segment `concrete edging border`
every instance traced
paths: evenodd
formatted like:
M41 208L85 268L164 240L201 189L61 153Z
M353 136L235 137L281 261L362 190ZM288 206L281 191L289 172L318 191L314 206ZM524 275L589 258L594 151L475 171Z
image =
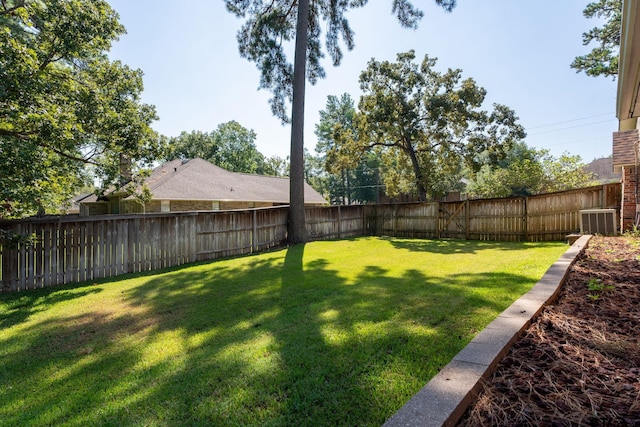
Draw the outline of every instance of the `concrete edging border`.
M456 424L481 390L483 382L493 374L498 364L521 334L544 307L554 301L560 290L570 266L574 263L577 257L588 245L591 235L580 236L547 271L531 290L514 302L462 349L452 360L400 409L384 423L383 427L416 426L452 426Z

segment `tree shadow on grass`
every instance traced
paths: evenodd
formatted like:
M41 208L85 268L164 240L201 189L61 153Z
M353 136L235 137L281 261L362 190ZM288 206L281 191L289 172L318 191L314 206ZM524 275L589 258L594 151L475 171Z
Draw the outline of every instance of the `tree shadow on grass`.
M412 251L425 252L444 254L476 253L485 250L502 250L507 251L528 250L534 245L539 245L545 243L513 242L475 241L460 240L452 239L442 239L436 240L389 238L389 240L395 248ZM555 244L558 242L551 242Z
M0 425L52 424L89 425L380 425L465 345L479 325L472 314L484 309L487 320L505 308L505 301L483 295L483 288L495 288L498 294L528 279L508 274L463 274L439 279L415 268L393 278L383 265L365 265L351 282L340 276L339 266L322 258L306 262L304 244L267 256L195 266L143 278L138 286L121 287L108 305L88 312L82 310L82 297L91 298L90 292L78 299L78 312L75 316L42 318L19 333L0 337ZM78 292L94 289L79 287ZM117 280L107 286L119 286Z
M62 302L80 298L84 296L101 292L101 288L89 286L85 283L60 287L45 288L16 292L0 293L0 329L7 328L25 322L32 315L47 309L49 307Z

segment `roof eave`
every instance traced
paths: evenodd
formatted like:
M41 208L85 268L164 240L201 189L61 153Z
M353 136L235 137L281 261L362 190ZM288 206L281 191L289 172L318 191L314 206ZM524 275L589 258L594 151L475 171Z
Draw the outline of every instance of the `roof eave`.
M620 123L620 130L632 129L636 127L636 119L640 114L640 110L636 110L636 104L638 101L638 93L640 89L640 16L638 13L638 2L634 0L630 1L626 0L623 2L622 25L619 66L617 96L616 115Z

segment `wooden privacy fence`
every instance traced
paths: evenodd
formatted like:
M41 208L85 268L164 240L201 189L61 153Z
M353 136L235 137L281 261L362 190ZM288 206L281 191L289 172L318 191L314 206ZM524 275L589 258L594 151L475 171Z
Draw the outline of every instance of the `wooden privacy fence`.
M175 266L192 262L265 250L284 243L286 239L287 208L243 211L203 212L117 216L83 217L58 217L54 219L34 219L1 224L2 228L15 234L32 236L33 244L22 244L12 248L3 247L1 267L2 289L14 290L55 285L102 278Z
M114 215L91 217L63 216L59 217L0 222L0 228L9 235L31 236L30 244L2 245L0 253L0 291L29 289L110 277L123 274L155 270L189 263L263 251L286 244L287 234L288 207L228 211L171 213L140 215ZM307 208L307 217L310 240L359 236L364 234L363 206L335 206L323 208Z
M30 243L4 244L0 249L0 291L45 287L166 268L193 262L258 252L285 245L287 240L288 207L229 211L195 212L87 217L68 216L0 222L0 228L5 235L31 236ZM482 240L527 241L562 240L566 234L579 231L579 210L600 207L620 207L620 183L560 193L520 198L378 205L336 206L305 209L309 241L345 238L366 235L431 238L452 238Z
M471 240L516 241L556 241L563 240L567 234L580 232L579 212L583 209L615 207L619 209L621 197L621 184L609 184L563 192L517 198L485 199L447 202L416 203L377 205L367 206L366 217L368 235L387 235L401 237L434 238L451 238Z

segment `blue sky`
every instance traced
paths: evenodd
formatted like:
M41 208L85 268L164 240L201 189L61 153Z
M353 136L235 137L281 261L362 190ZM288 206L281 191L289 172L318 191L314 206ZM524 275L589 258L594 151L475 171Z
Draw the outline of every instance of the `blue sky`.
M305 147L313 150L316 142L314 127L329 95L348 93L357 101L361 95L357 78L370 59L394 60L397 53L414 49L418 58L427 55L438 58L436 69L461 68L465 77L470 77L487 90L487 108L494 102L504 104L515 110L528 134L526 142L529 146L549 149L555 157L565 152L580 155L585 162L611 154L611 135L616 129L615 109L616 81L602 77L596 78L577 73L568 66L575 56L590 50L582 45L581 34L599 23L583 17L582 10L589 1L563 0L514 1L510 0L460 0L452 13L447 13L436 7L434 1L414 2L424 8L425 15L417 31L401 28L391 13L391 1L373 0L363 8L351 10L348 17L355 34L355 49L346 52L341 66L335 68L325 61L326 78L314 86L307 85L305 125ZM270 93L258 89L259 73L255 65L240 57L235 36L242 22L227 12L222 0L193 0L186 2L147 0L109 0L127 31L113 47L109 56L145 72L143 102L155 104L160 118L152 127L166 136L176 136L182 131L211 131L224 122L234 120L257 133L256 146L265 155L288 156L291 130L272 115L268 103Z

